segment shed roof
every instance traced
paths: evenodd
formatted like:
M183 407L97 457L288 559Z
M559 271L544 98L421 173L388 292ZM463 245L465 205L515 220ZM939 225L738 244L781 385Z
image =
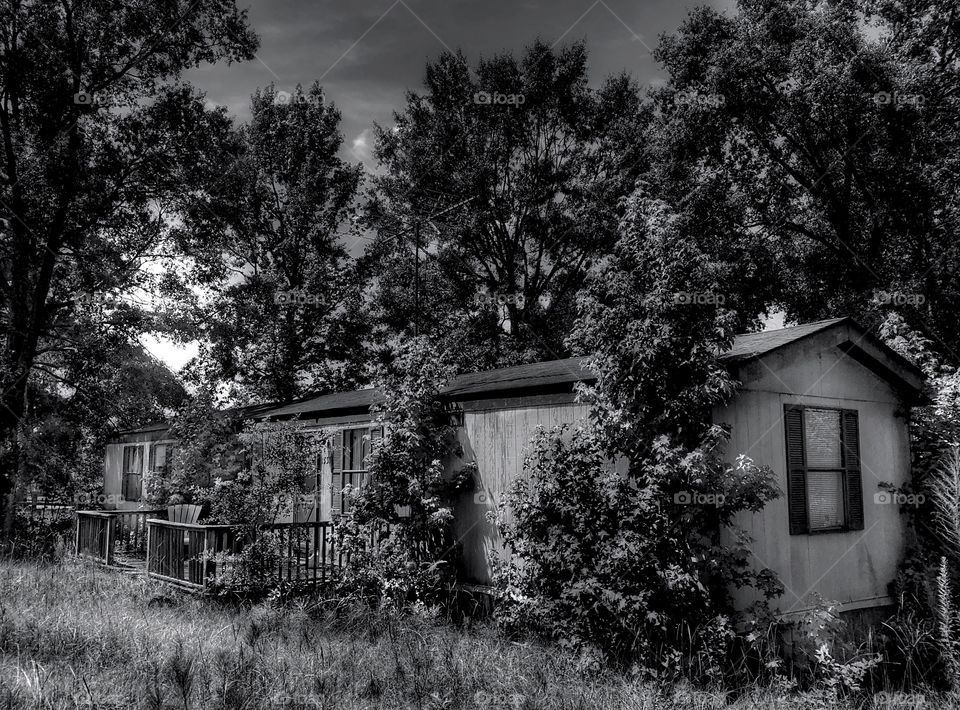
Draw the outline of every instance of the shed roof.
M374 404L383 400L383 396L378 390L371 388L359 390L321 395L316 397L307 399L264 412L263 415L270 418L279 418L314 412L330 412L359 410L365 410Z
M729 351L721 355L721 360L733 365L756 359L813 335L838 327L849 327L857 334L856 344L850 343L849 353L863 362L871 357L860 345L868 345L886 361L875 368L878 373L918 397L922 375L918 368L884 344L849 317L824 320L785 328L738 335ZM514 396L551 391L570 391L575 383L594 380L594 376L586 366L586 357L568 358L464 374L454 378L440 393L447 400L479 399L501 395ZM374 388L356 391L323 395L266 412L263 417L278 418L307 414L366 410L373 404L382 400L382 395Z
M835 328L851 328L857 341L848 340L840 345L853 357L911 394L914 401L919 401L922 375L917 367L884 344L850 318L834 318L780 329L737 335L729 351L721 355L722 361L735 365L753 360L808 337ZM453 379L441 392L444 398L452 401L503 396L520 396L542 392L570 391L575 383L594 380L594 376L586 366L586 357L568 358L464 374ZM373 387L359 390L326 394L304 399L278 407L274 404L256 405L226 411L248 418L280 419L320 413L326 416L367 412L372 405L383 401L383 395ZM151 431L166 428L167 424L158 423L121 433Z
M854 323L851 318L833 318L784 328L753 333L740 334L735 337L732 348L721 356L722 361L734 363L753 359L844 322Z

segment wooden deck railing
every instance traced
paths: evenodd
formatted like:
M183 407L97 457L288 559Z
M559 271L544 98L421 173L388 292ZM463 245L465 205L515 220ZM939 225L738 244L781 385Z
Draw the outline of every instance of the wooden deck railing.
M77 526L75 550L78 556L87 557L106 564L113 564L113 558L115 535L115 528L113 516L110 512L102 511L77 511Z
M146 555L147 549L148 519L167 519L167 509L159 509L155 510L112 511L117 528L116 543L116 550L122 553L132 555Z
M77 555L89 558L108 565L114 564L117 553L133 556L144 555L147 550L147 519L166 516L166 510L133 510L131 511L77 511L75 551Z
M239 526L190 524L148 519L147 572L149 576L193 591L206 592L218 576L231 573L237 569L224 566L225 560L217 557L222 553L238 554L251 541L249 531ZM271 535L275 538L273 549L277 552L266 573L271 583L317 584L328 581L341 564L334 551L332 522L301 522L266 525L257 530L256 535Z

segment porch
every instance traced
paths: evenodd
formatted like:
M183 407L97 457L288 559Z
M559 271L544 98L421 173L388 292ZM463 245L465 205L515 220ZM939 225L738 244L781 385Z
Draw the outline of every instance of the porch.
M203 594L211 591L217 579L227 577L235 571L235 562L228 556L238 554L259 536L269 536L271 552L269 568L261 569L260 574L271 585L284 583L296 586L322 585L334 579L347 561L335 549L332 522L300 522L267 524L252 531L241 526L200 524L167 520L167 510L146 511L77 511L75 549L77 555L108 566L146 573L148 577L189 591Z

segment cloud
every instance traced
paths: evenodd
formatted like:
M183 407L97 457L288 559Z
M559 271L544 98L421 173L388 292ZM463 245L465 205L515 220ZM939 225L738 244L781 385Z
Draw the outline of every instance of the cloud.
M374 161L372 152L373 148L372 141L372 130L368 128L360 132L352 141L351 148L351 152L354 158L362 162L368 170L373 168Z

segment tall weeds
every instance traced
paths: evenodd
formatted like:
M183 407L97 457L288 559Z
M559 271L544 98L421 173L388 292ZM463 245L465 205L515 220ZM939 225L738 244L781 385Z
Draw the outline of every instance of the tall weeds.
M933 505L935 530L943 549L936 579L936 596L935 607L939 636L941 656L948 675L948 681L955 690L960 687L960 615L957 611L953 590L953 578L960 563L960 447L953 446L947 452L927 482Z

